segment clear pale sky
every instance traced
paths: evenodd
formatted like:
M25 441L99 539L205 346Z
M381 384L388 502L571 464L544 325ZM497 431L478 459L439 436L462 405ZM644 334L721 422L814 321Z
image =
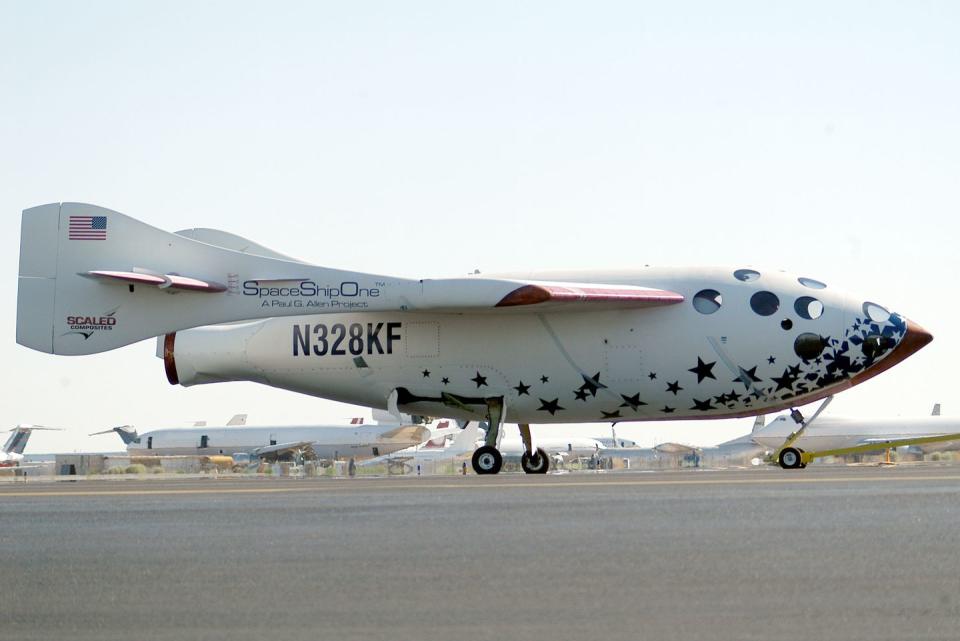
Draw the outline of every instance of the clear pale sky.
M118 438L85 434L122 423L147 428L203 419L217 423L242 410L256 423L337 422L369 411L243 382L187 388L169 386L151 341L97 356L54 358L14 344L20 210L37 204L69 200L101 204L168 230L205 226L232 231L285 253L323 265L417 277L556 267L600 268L652 264L749 264L799 272L876 300L926 326L936 337L931 345L884 375L838 396L830 410L835 414L920 415L941 400L946 414L960 414L956 380L960 210L960 5L954 2L583 2L169 2L164 3L4 1L0 3L0 292L8 310L0 316L0 427L32 422L68 428L64 434L37 434L29 450L119 449ZM745 432L751 421L619 425L618 433L646 444L669 440L712 444ZM577 433L609 433L603 424Z

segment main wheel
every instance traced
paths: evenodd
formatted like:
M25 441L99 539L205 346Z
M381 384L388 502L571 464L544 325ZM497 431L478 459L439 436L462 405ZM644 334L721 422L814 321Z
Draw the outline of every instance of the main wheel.
M471 462L474 472L479 475L496 474L501 470L503 459L499 451L493 446L485 445L476 449L473 454Z
M525 473L530 474L546 474L549 468L549 458L545 450L541 448L537 448L531 456L525 452L521 455L521 466Z
M799 469L805 466L802 462L801 451L795 448L789 447L781 451L778 458L778 462L781 467L785 469Z

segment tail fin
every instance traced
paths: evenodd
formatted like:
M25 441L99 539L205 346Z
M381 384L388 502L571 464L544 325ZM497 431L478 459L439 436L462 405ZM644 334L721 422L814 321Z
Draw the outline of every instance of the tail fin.
M73 355L97 353L181 329L225 322L285 315L332 312L361 308L365 311L399 307L398 296L382 296L385 288L400 281L387 282L385 277L324 268L276 258L235 251L157 229L122 214L101 207L77 203L54 203L25 210L22 217L17 318L17 343L42 352Z
M765 415L760 415L756 416L754 424L752 429L751 434L755 434L764 427L765 423Z
M226 424L228 426L245 426L247 421L247 414L237 414L232 417Z
M128 445L132 443L140 443L140 438L136 430L131 427L133 426L119 426L106 430L90 434L89 436L105 434L112 432L116 432L120 437L125 445Z
M2 448L2 452L9 453L22 454L26 446L33 431L39 430L62 431L57 428L50 428L41 426L29 425L19 425L11 430L11 435Z
M932 411L931 416L940 416L941 414L941 405L940 403L936 403L933 407Z
M451 443L449 450L450 453L465 453L474 451L479 432L477 422L473 421L457 434Z

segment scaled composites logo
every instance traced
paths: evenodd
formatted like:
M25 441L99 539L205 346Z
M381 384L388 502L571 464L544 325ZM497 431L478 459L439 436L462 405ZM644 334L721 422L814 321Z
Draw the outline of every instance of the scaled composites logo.
M65 318L66 322L70 329L62 335L81 335L86 341L98 331L112 331L117 324L117 320L115 315L119 308L119 306L99 316L81 315L70 315Z
M334 285L321 285L311 280L272 281L247 280L242 283L242 292L244 296L258 297L261 307L293 307L345 309L361 309L369 307L369 299L379 298L385 283L379 281L367 286L354 281L344 281Z

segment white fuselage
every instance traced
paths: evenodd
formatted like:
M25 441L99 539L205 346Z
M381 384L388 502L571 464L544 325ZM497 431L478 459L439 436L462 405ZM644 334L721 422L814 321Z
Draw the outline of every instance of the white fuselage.
M820 416L806 430L793 446L808 452L823 451L858 446L877 441L919 438L960 433L960 420L937 416L914 418L856 418ZM787 436L798 429L798 425L787 416L779 416L752 436L756 442L772 450L782 446ZM956 442L930 444L923 449L937 450L950 449ZM880 444L877 449L884 449Z
M0 467L10 467L15 466L22 462L24 458L23 454L12 452L8 452L0 451Z
M309 442L316 456L321 459L358 458L383 455L411 446L410 439L395 440L383 439L382 434L399 426L363 425L351 426L202 427L161 429L148 431L139 436L139 443L129 443L127 447L129 455L231 455L235 453L251 453L261 448L288 443Z
M170 335L162 352L171 382L189 385L245 379L356 405L383 408L394 390L402 412L473 420L485 416L487 398L503 397L508 423L554 423L722 418L760 414L807 403L844 389L880 371L908 333L908 322L898 315L869 317L864 301L777 271L757 272L746 281L734 275L735 269L647 269L629 272L539 274L535 278L663 288L684 295L683 303L636 309L513 311L509 309L480 313L375 312L294 316L186 330ZM262 304L282 307L297 302L267 295ZM889 361L895 363L919 347L910 345ZM704 299L704 290L716 293L715 303ZM444 395L456 396L458 403L444 402Z
M563 438L551 437L533 437L533 445L544 450L550 455L563 454L574 458L584 456L591 456L603 446L597 439L578 437ZM526 451L520 438L505 437L500 442L499 449L504 457L519 457Z

